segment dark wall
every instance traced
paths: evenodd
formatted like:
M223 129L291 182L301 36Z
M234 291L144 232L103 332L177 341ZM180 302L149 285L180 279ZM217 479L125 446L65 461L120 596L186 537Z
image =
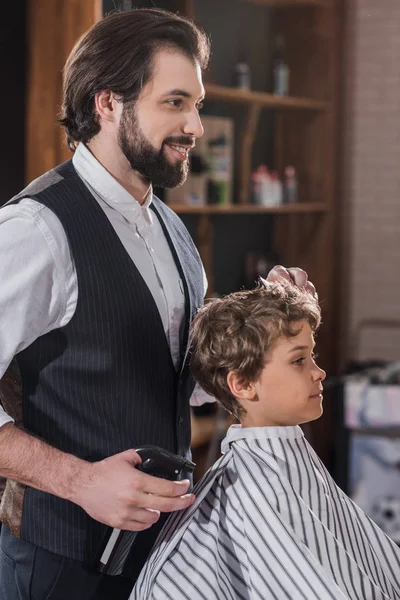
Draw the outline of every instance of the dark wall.
M13 0L8 2L3 2L1 7L0 28L0 79L1 83L0 104L1 127L0 162L0 205L7 201L24 186L25 104L25 73L26 63L25 59L26 19L26 2L22 0Z
M254 276L249 282L245 268L246 262L246 256L250 253L267 257L269 261L277 259L272 250L272 229L273 221L271 217L266 215L255 215L233 214L231 215L213 215L213 242L212 240L214 263L213 267L215 293L220 295L229 293L244 287L253 287L255 280ZM196 243L197 239L197 230L198 216L182 214L181 217Z
M251 72L251 85L254 90L267 91L270 83L270 58L271 54L270 13L266 8L234 0L195 0L196 23L204 29L211 38L211 57L209 69L205 78L221 85L229 86L233 84L233 76L236 63L244 60L249 64ZM273 219L265 215L240 215L212 216L213 222L214 288L217 293L224 294L238 289L247 283L245 272L246 256L249 252L266 255L271 255L271 247ZM235 128L235 169L236 177L239 162L238 157L241 142L240 135L245 123L246 113L245 107L226 103L206 101L203 113L227 116L233 119ZM265 111L261 116L258 128L258 134L252 153L253 168L262 162L272 166L272 114Z

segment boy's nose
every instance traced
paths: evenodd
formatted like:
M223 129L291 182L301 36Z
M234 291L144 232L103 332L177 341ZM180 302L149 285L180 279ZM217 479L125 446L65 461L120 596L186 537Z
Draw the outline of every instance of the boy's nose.
M313 376L315 381L324 381L326 377L326 372L322 369L316 365L313 371Z

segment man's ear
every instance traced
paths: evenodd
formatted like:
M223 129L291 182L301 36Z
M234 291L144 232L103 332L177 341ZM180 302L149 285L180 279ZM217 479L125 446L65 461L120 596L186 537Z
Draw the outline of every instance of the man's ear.
M100 120L104 121L113 122L120 118L120 112L122 112L123 104L119 101L111 90L102 90L96 94L94 99L96 112L99 116Z
M238 375L237 371L230 371L227 376L227 383L231 392L233 396L242 401L251 401L256 399L256 392L255 387L253 383L245 380L240 376Z

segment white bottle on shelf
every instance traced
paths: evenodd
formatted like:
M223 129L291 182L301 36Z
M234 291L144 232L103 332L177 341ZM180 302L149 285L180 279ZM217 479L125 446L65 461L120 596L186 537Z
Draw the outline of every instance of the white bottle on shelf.
M283 189L282 182L280 181L278 173L274 170L271 174L272 201L272 206L280 206L283 202Z
M251 86L251 74L249 65L245 61L240 61L235 65L234 76L234 86L239 89L246 90L250 90Z
M273 66L273 94L279 96L287 96L289 93L289 68L284 58L285 50L285 45L284 38L280 35L275 38L275 48Z
M284 193L284 199L285 203L290 204L295 204L298 200L298 185L296 171L294 167L288 166L285 170Z
M264 206L273 206L273 184L270 173L266 165L260 165L259 171L261 178L261 204Z
M258 205L262 204L261 196L262 184L262 176L260 172L258 167L251 175L251 200L253 204Z

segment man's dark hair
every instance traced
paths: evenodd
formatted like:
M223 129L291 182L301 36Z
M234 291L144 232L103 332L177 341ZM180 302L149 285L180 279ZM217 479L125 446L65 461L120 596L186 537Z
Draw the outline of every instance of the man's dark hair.
M153 55L159 50L166 49L177 50L199 65L203 71L208 65L210 49L208 37L194 23L183 17L161 9L135 9L131 11L112 13L91 27L77 42L66 62L63 73L63 99L60 122L65 130L69 147L73 152L80 141L86 143L99 132L100 126L94 103L95 94L103 90L110 90L124 103L136 100L145 84L151 79Z

